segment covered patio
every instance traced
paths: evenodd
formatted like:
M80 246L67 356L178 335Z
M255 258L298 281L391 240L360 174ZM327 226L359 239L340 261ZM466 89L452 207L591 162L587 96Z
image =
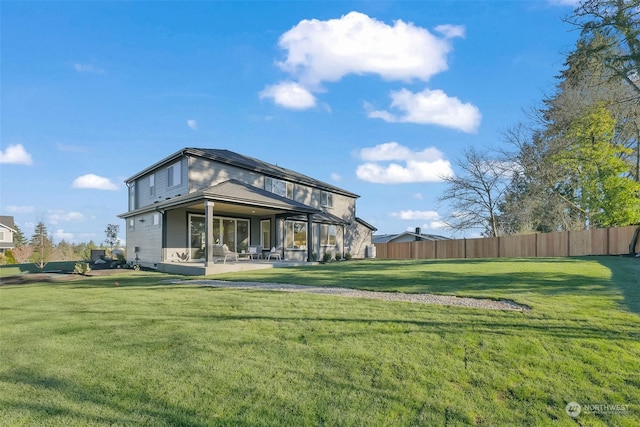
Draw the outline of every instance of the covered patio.
M125 217L129 223L128 235L135 238L136 245L132 248L140 265L155 267L162 271L184 274L213 274L220 272L270 268L294 265L313 261L313 235L309 229L295 247L285 248L285 222L292 217L312 225L315 214L324 215L321 211L299 202L235 180L229 180L216 185L164 200L128 213ZM239 261L222 263L214 256L213 245L226 245L231 252L244 253L250 248L266 255L269 250L276 247L282 261L266 261L259 256L247 257Z

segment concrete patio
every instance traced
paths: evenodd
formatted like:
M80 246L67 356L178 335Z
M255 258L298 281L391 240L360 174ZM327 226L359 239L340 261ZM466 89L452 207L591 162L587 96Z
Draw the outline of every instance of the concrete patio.
M158 271L168 273L195 276L204 276L234 272L266 269L316 265L318 262L311 262L284 260L242 259L238 261L228 261L226 262L218 261L205 267L205 262L192 261L182 262L169 262L159 263L157 267Z

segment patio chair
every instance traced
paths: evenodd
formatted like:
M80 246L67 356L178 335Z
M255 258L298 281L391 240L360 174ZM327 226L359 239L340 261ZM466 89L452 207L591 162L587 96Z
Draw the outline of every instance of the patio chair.
M238 253L233 251L229 250L227 244L221 245L212 245L212 252L214 259L223 259L223 263L226 263L227 258L235 259L237 262L239 259Z
M271 260L272 256L275 260L276 259L281 261L282 259L282 254L281 256L282 251L282 247L273 247L269 253L267 255L267 260Z
M262 257L262 247L258 245L254 246L249 246L248 251L249 256L252 260L255 256L256 259L261 259Z

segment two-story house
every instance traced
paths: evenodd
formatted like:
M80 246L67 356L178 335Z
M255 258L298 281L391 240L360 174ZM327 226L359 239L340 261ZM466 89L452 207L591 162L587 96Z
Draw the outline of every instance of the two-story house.
M13 242L15 230L14 216L0 216L0 253L4 253L9 250L13 249L15 247Z
M127 179L129 210L119 216L126 221L127 260L137 262L143 266L169 271L168 265L181 259L200 260L207 268L215 262L211 249L213 244L225 244L231 251L242 252L253 246L259 246L266 250L277 248L284 260L311 261L322 258L326 252L342 255L349 253L355 258L364 257L375 228L356 217L356 194L279 166L223 149L184 148Z

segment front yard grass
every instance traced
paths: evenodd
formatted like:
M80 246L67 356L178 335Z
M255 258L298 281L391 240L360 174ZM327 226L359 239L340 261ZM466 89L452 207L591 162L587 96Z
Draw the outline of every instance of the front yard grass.
M231 426L306 425L640 425L640 262L634 259L595 257L572 259L394 261L374 260L336 263L308 268L263 270L223 276L228 280L248 280L408 292L426 292L511 300L532 307L528 312L510 312L293 293L223 289L160 283L170 277L159 273L133 272L66 283L0 286L0 425L227 425ZM576 419L564 412L568 402L578 402L585 408ZM620 405L606 408L593 405Z

